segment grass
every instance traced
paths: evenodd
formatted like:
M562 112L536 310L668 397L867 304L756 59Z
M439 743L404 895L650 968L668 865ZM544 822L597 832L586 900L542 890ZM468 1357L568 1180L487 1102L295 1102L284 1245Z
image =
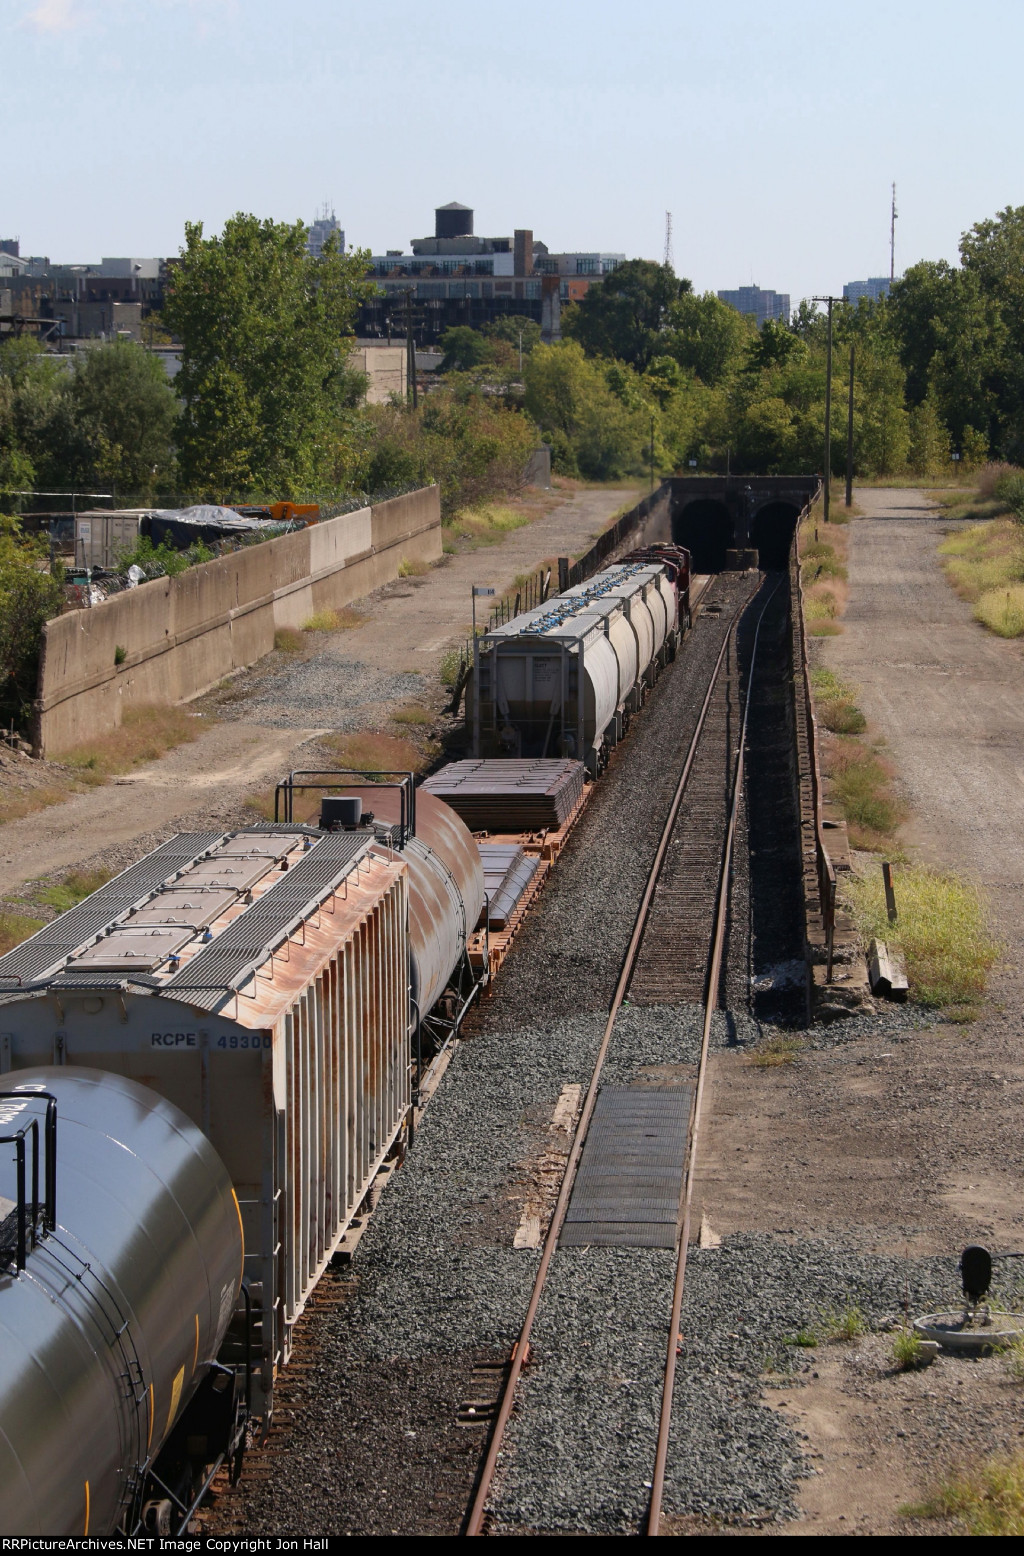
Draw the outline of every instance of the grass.
M875 749L858 740L844 737L829 742L823 754L823 768L831 782L831 796L842 810L853 846L863 848L879 848L893 834L906 813L892 788L893 772Z
M815 1319L786 1340L787 1344L805 1348L812 1348L819 1345L846 1342L856 1339L868 1332L868 1323L862 1311L856 1304L849 1303L842 1309L827 1308L820 1310Z
M328 737L323 743L336 753L342 766L368 772L409 771L417 773L427 766L430 756L408 740L398 737L370 732L344 735L338 734Z
M43 921L26 915L0 911L0 955L5 954L38 930L43 927Z
M917 1519L943 1518L954 1519L964 1527L966 1533L978 1536L1024 1536L1024 1455L992 1457L974 1467L949 1476L922 1502L899 1508L901 1516Z
M393 721L400 724L415 726L424 726L433 722L434 716L430 710L418 704L411 704L394 711L391 715Z
M480 545L500 544L510 532L527 525L539 516L539 512L503 504L491 503L460 512L453 520L452 529L462 539Z
M428 564L418 559L402 558L398 568L398 577L403 579L425 575L429 570Z
M962 507L946 507L948 516L983 520L947 537L938 548L947 577L959 596L972 604L975 619L995 634L1007 638L1024 637L1024 525L1005 514L1005 505L993 498L973 501Z
M914 1370L920 1365L925 1355L921 1336L909 1328L896 1332L891 1347L891 1356L894 1367L900 1371Z
M754 1050L752 1058L754 1064L760 1067L775 1067L792 1063L805 1046L804 1040L798 1037L777 1034L761 1044Z
M274 638L274 650L285 653L293 653L300 652L304 646L302 634L294 628L280 628L275 631Z
M114 775L125 773L138 766L158 759L178 745L195 740L203 727L208 727L212 721L206 719L202 726L188 713L177 705L141 704L125 709L121 726L115 730L78 745L60 756L61 763L72 770L77 780L90 785L101 784Z
M818 703L818 713L821 721L831 732L844 735L853 735L861 733L866 729L866 720L855 702L855 689L830 670L822 666L811 670L812 688Z
M1009 1343L1002 1353L1010 1376L1017 1382L1024 1382L1024 1338L1017 1338Z
M355 630L364 624L366 617L348 607L340 609L324 608L313 613L302 625L303 633L320 632L332 633L344 630Z
M40 787L0 798L0 825L21 819L51 805L63 802L68 798L69 791L63 788L49 787Z
M924 1005L969 1010L984 992L986 976L997 957L998 948L988 932L979 892L969 881L922 866L906 865L896 867L894 885L898 918L894 925L887 920L881 869L874 870L867 876L847 876L844 890L863 941L880 937L903 953L914 998Z
M111 872L103 868L90 871L72 871L60 882L45 887L34 894L36 900L54 908L59 914L67 911L106 883L111 877Z

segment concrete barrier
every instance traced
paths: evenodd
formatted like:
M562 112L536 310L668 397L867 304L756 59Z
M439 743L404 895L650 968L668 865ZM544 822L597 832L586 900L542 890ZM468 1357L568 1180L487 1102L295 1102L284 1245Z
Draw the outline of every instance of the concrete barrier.
M175 578L161 578L114 596L97 606L64 614L46 624L40 658L33 743L37 755L54 757L92 736L119 727L125 708L134 704L186 702L271 651L278 628L298 628L317 610L343 607L397 577L402 560L432 563L442 555L439 489L434 485L192 567Z

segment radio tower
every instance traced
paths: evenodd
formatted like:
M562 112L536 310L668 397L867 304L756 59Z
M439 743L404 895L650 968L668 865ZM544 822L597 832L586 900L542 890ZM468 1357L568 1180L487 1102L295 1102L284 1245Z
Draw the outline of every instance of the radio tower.
M665 212L665 220L664 265L669 268L674 268L674 261L672 231L672 214L669 210Z
M896 185L893 181L892 188L891 217L890 228L890 283L895 280L895 225L898 215L896 204Z

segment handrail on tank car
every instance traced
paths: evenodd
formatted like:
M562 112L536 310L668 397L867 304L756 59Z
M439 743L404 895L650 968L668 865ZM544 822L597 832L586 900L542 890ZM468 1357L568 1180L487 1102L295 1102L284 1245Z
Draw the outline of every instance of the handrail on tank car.
M304 783L297 780L313 777L335 779L343 776L364 778L369 784L384 789L398 789L400 799L400 835L399 848L403 848L409 839L416 836L415 774L408 770L383 768L359 769L358 768L292 770L275 787L275 823L294 823L294 792L340 787L335 783ZM379 776L398 777L399 783L378 783Z
M43 1152L44 1198L41 1206L39 1196L39 1141L38 1118L33 1118L12 1134L0 1136L0 1145L12 1144L15 1148L17 1212L17 1243L16 1262L18 1271L24 1270L27 1258L29 1226L33 1248L40 1238L40 1209L42 1233L53 1230L56 1224L56 1099L51 1093L31 1091L0 1092L0 1102L13 1101L46 1100ZM31 1201L26 1191L26 1135L31 1135ZM27 1211L31 1203L31 1218Z

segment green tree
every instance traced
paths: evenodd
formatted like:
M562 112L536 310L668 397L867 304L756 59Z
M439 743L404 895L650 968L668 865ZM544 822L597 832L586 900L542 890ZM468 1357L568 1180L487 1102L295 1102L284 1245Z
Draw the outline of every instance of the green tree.
M668 311L667 328L659 348L710 388L723 384L740 362L743 346L749 335L751 325L744 316L709 292L700 295L685 291L671 305Z
M602 363L587 358L578 342L569 341L554 345L538 345L524 367L526 409L542 429L542 435L552 446L559 469L594 479L614 479L643 469L643 450L650 438L650 411L639 376L622 363Z
M671 305L684 293L691 290L691 282L676 277L671 267L640 259L624 262L597 284L591 285L580 303L565 313L562 332L577 341L589 355L620 359L640 371L644 371L654 356L662 353L661 336L668 323Z
M87 480L99 478L114 482L122 490L139 495L167 485L174 466L173 436L177 412L176 399L160 361L135 342L117 342L95 346L77 359L69 390L82 465L76 474Z
M59 567L53 575L46 569L46 543L23 540L16 521L0 518L0 720L27 729L37 686L39 649L44 621L60 613L63 603L63 572Z
M221 236L205 239L201 223L186 225L186 243L173 275L162 318L182 344L182 366L174 385L183 404L178 428L181 472L186 485L219 497L257 492L290 495L316 490L334 472L337 440L357 393L347 366L351 328L359 302L374 290L365 278L366 254L344 255L332 236L320 257L308 256L304 224L287 225L239 213L228 221Z
M948 473L951 453L949 434L933 398L929 397L910 410L908 421L908 464L914 474L922 476Z
M507 315L498 318L484 327L483 334L489 338L506 342L518 352L521 340L524 357L541 341L541 329L539 324L527 316Z
M468 326L455 326L446 330L440 337L440 344L444 353L440 368L441 373L472 370L483 365L490 358L489 343L482 333Z

